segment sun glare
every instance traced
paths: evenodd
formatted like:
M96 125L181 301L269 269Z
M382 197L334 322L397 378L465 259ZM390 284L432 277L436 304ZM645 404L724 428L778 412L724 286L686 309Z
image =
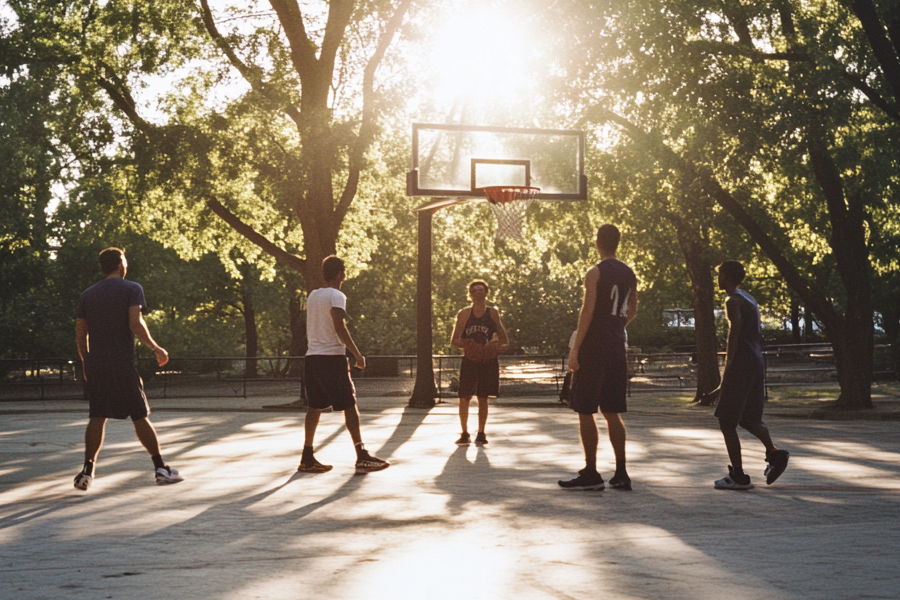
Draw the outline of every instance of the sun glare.
M495 7L475 7L449 17L434 37L431 61L437 80L437 94L451 102L461 100L471 103L490 103L514 101L527 90L530 78L529 61L530 37L521 23L513 16Z

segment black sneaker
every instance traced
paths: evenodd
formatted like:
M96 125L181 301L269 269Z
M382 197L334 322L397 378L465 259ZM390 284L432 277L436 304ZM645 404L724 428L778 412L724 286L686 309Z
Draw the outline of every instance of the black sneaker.
M387 461L371 455L367 451L359 457L355 465L356 473L368 473L383 470L389 467L390 463Z
M626 491L632 491L632 484L630 479L627 474L616 474L608 481L610 488Z
M475 445L484 445L488 444L488 441L485 434L486 433L480 432L476 435L475 441Z
M605 486L601 475L595 471L588 472L586 468L578 472L579 476L569 481L561 480L558 481L558 485L565 489L572 490L595 491L603 490Z
M766 454L766 461L769 463L764 472L766 479L767 485L772 484L785 470L788 463L790 454L785 450L777 450Z
M460 437L455 443L460 446L465 445L469 445L471 444L470 435L467 433L462 433Z
M86 491L90 486L92 482L93 477L82 471L75 477L74 482L74 487L79 490Z

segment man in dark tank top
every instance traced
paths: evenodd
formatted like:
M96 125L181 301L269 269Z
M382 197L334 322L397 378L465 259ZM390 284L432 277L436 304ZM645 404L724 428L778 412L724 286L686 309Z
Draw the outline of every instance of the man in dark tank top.
M762 418L765 399L765 366L762 350L761 326L758 306L751 295L737 287L745 278L745 270L742 264L736 261L724 261L718 268L718 286L727 293L726 314L729 324L725 367L720 387L704 396L705 402L718 398L715 415L719 420L731 464L728 468L728 475L714 482L715 489L745 490L753 488L750 477L743 472L741 445L737 430L739 425L760 440L765 445L767 466L764 472L768 485L772 483L785 471L789 458L789 452L776 448Z
M573 373L571 408L579 415L580 432L586 465L576 478L557 482L562 488L576 490L603 490L605 483L596 468L596 455L599 435L595 415L600 410L606 420L609 437L616 457L616 472L609 482L611 487L622 490L631 490L631 482L626 469L626 432L621 413L627 412L627 349L625 327L635 316L637 304L637 279L632 269L615 257L621 235L615 225L607 224L598 228L596 245L602 260L587 271L584 281L584 297L574 342L569 354L569 368Z
M475 441L476 445L488 444L485 431L488 414L488 398L499 394L499 367L498 354L508 346L508 339L497 309L487 305L488 285L484 280L474 280L468 284L469 297L472 304L459 312L451 340L451 346L463 349L464 353L461 363L458 392L459 402L459 413L462 431L456 445L467 445L471 442L467 426L469 407L472 396L478 397L479 425Z

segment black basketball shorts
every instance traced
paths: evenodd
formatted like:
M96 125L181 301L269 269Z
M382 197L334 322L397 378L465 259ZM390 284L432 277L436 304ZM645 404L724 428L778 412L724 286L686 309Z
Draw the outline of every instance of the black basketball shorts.
M356 402L355 387L350 376L350 368L348 358L343 355L306 355L304 362L304 373L307 398L310 407L318 409L326 409L330 407L337 411L343 411L354 406Z
M492 396L496 397L499 393L499 362L497 358L481 362L472 361L464 357L461 362L458 394L458 398L468 398L473 396L483 398Z
M151 413L143 387L143 383L132 358L101 357L88 354L85 360L85 369L87 378L85 389L89 404L89 414L91 418L131 419L135 421L145 418Z
M584 356L579 353L579 370L574 373L572 388L572 399L570 407L576 412L582 414L595 414L599 411L605 413L627 413L627 361L625 353L611 353L598 356Z

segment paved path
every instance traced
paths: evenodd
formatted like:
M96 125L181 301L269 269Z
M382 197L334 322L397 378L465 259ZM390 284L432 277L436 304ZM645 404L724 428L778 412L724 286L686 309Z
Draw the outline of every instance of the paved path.
M188 478L183 484L155 487L148 460L127 422L110 422L94 486L87 494L72 489L71 480L81 463L84 415L48 409L39 414L3 414L0 425L0 595L4 599L60 598L361 599L694 599L897 598L900 587L900 425L896 422L836 422L772 419L775 442L793 452L789 470L773 487L764 485L762 446L745 435L745 465L759 487L749 492L714 491L711 482L724 474L726 460L720 434L706 411L639 410L626 416L634 492L565 492L555 482L582 467L575 418L568 410L501 406L491 413L488 448L453 446L458 429L454 405L441 405L430 411L369 403L361 419L368 448L395 463L385 472L355 476L353 451L339 414L323 414L316 455L335 469L322 475L294 475L302 439L302 412L266 412L159 410L154 416L168 460ZM602 438L599 467L609 477L613 455Z

